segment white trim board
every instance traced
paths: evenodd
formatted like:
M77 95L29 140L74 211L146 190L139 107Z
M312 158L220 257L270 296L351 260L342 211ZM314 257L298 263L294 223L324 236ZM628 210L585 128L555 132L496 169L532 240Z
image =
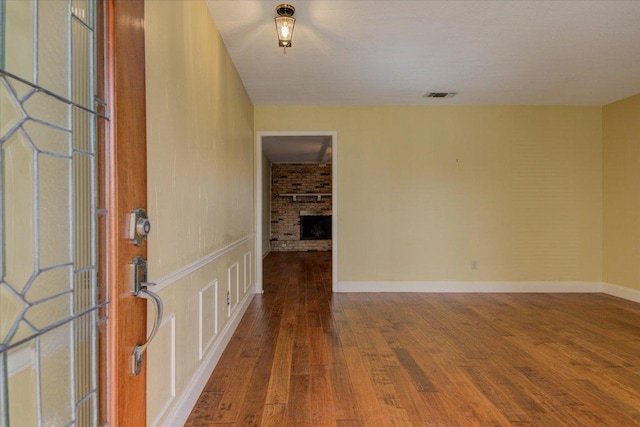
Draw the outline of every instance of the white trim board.
M250 303L253 299L254 293L251 292L246 294L240 306L232 315L212 347L208 349L208 353L205 357L198 370L181 393L178 401L165 420L162 425L168 427L178 426L184 425L218 362L223 352L231 339Z
M604 282L603 285L603 292L606 294L621 298L627 300L635 302L640 303L640 290L630 288L608 283Z
M345 281L339 282L334 292L387 292L446 293L485 293L489 292L498 293L586 293L603 292L603 282L549 281L527 282L491 282L417 281L402 281L398 282L382 281L367 282L363 281Z
M399 282L383 281L346 281L339 282L334 292L350 292L354 293L363 292L397 292L436 293L602 293L634 302L640 303L640 290L604 282L572 281L552 281L492 282L406 281Z
M184 278L215 260L221 256L249 241L254 237L254 234L250 234L230 244L207 255L198 260L160 278L154 281L155 285L153 289L156 293L163 289Z

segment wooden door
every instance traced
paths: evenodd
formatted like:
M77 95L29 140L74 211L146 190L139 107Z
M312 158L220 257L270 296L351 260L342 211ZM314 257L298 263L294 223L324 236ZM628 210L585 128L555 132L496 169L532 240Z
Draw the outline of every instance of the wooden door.
M108 418L111 426L146 426L146 364L143 364L141 374L132 376L132 354L134 347L146 341L146 300L134 297L131 292L129 264L137 255L146 258L146 242L141 246L134 245L128 238L128 215L138 208L146 209L146 130L144 23L144 0L108 1L107 40L109 64L110 84L109 90L112 96L110 132L112 139L108 155L110 159L107 188L110 198L108 240L108 268L110 279L110 293L109 316L110 320L108 361L109 367Z
M146 206L144 0L71 0L41 1L0 1L0 425L77 425L146 426L146 378L144 365L139 376L132 375L132 353L135 346L146 341L146 301L133 297L129 284L129 265L135 256L146 256L146 248L133 245L127 236L128 213Z

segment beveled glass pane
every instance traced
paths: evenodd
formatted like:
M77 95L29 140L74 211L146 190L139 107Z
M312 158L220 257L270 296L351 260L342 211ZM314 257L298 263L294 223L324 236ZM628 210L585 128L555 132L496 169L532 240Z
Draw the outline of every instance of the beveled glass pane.
M76 150L80 150L89 153L93 153L92 140L92 123L94 116L93 114L80 109L74 106L73 113L73 148Z
M34 227L34 152L23 136L21 132L17 132L2 146L3 170L4 246L4 278L14 289L22 290L33 273L35 268Z
M71 289L71 266L65 266L42 272L37 276L26 294L26 298L29 302L33 302L62 293L63 292Z
M36 359L35 342L32 340L13 349L8 351L8 379L9 421L9 426L33 426L38 425L37 420L37 382Z
M90 0L0 0L2 11L1 41L6 50L1 53L0 67L32 83L34 88L7 75L0 79L0 136L4 141L0 147L0 168L2 222L0 268L3 281L0 285L0 338L8 345L28 338L27 349L9 359L9 376L0 378L0 387L8 388L9 394L1 393L8 401L0 402L0 408L10 407L9 425L96 425L98 418L97 312L90 313L65 323L73 314L90 310L97 300L96 247L96 167L95 116L65 103L58 96L74 101L89 109L95 108L94 89L105 84L95 81L94 1ZM57 324L56 328L45 332L45 328ZM26 293L24 298L13 290ZM99 326L106 329L106 321Z
M26 312L25 319L27 320L37 328L42 329L56 323L69 317L71 313L71 294L66 294L42 303L32 305Z
M92 209L91 209L93 189L92 180L92 157L87 155L76 153L73 157L74 211L74 269L80 269L85 268L93 265L92 252Z
M6 76L6 81L7 81L19 100L24 99L27 94L36 90L32 86L28 85L10 77L11 76Z
M5 36L4 44L5 52L5 61L4 68L9 72L31 82L34 82L34 62L35 42L34 38L35 8L35 4L34 0L12 0L4 2L5 12L4 32Z
M108 301L108 293L106 269L107 256L105 251L98 251L99 262L98 262L96 275L97 285L97 298L96 305ZM106 215L97 215L98 223L97 221L98 231L98 245L106 241L107 229L107 220ZM106 308L102 308L100 313L106 315Z
M93 345L93 337L94 329L93 314L89 313L75 319L75 357L76 361L75 365L76 379L76 392L78 400L89 394L94 387L92 376L94 360L93 355L94 350Z
M65 129L69 129L70 123L69 114L70 106L52 97L41 92L38 92L29 97L23 104L28 116L60 127Z
M89 5L89 0L72 0L72 13L78 18L84 22L85 24L90 25L90 17L89 12L90 12L89 8L90 4Z
M70 262L71 258L70 237L70 175L71 159L55 157L44 154L39 154L39 216L40 238L39 246L40 268L44 268Z
M98 396L107 397L108 386L107 383L108 368L106 359L108 351L108 323L105 321L98 324L96 333L98 334L97 361L97 371L98 382L97 386ZM98 399L98 425L103 426L108 424L107 415L107 398Z
M0 82L0 138L2 138L24 117L17 102L10 94L9 90L6 85L6 83L3 78Z
M23 320L19 324L18 328L11 338L7 343L8 344L15 343L32 336L37 332L31 327Z
M31 339L20 354L13 355L14 349L2 355L9 358L9 376L0 378L0 386L8 388L7 402L0 402L0 408L8 403L10 411L9 425L95 425L98 419L96 311L47 331L43 330L93 307L97 299L96 248L96 200L95 116L71 106L46 92L74 101L89 109L95 108L94 93L96 86L95 71L93 2L89 0L0 0L3 14L1 33L3 48L0 67L46 90L39 91L8 76L0 78L0 138L6 140L0 147L1 210L2 232L1 272L4 282L0 283L0 339L9 344L9 331L13 330L11 341ZM24 298L13 290L27 293Z
M70 145L71 136L70 132L61 130L35 122L31 120L27 120L22 126L29 136L29 137L36 147L39 150L71 156L71 143Z
M107 169L107 159L106 152L107 146L106 142L107 134L107 128L108 124L105 119L96 116L96 153L98 161L97 162L97 177L104 177ZM107 209L107 189L105 188L106 182L102 181L101 185L104 187L98 191L97 209Z
M73 84L72 91L72 100L77 103L89 109L93 108L92 95L93 84L91 71L92 69L91 43L92 39L90 30L81 23L76 20L72 20L72 80Z
M67 3L59 0L55 1L38 1L38 84L50 91L69 99L69 32L70 18Z
M74 278L74 308L76 315L91 308L94 306L94 293L93 295L94 287L94 282L93 277L95 272L91 269L75 273Z
M0 343L5 342L9 332L16 322L18 322L21 318L20 314L21 314L26 305L23 300L8 289L6 284L0 284Z
M42 426L68 426L73 417L74 405L71 392L72 364L72 349L73 345L71 323L68 323L45 334L41 338L40 361L42 420Z
M81 426L89 426L93 424L93 408L95 397L95 393L93 393L79 404L76 409L76 425Z

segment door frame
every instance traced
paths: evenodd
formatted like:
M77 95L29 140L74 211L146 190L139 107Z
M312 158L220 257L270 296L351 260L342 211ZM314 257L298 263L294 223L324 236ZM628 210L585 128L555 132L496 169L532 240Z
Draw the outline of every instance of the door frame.
M338 169L338 142L337 131L256 131L254 171L255 175L255 190L254 197L256 201L255 206L255 219L256 223L255 240L256 266L255 264L256 278L256 293L263 293L263 256L262 221L263 223L262 210L263 203L262 196L262 187L263 183L262 176L263 137L268 137L281 136L285 137L300 136L330 136L332 143L332 256L332 289L334 293L338 283Z

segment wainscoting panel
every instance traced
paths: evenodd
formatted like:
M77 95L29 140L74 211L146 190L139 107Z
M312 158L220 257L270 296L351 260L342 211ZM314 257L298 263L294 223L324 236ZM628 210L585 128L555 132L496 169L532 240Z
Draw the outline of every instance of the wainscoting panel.
M238 311L235 312L228 322L222 329L219 335L214 341L212 348L208 351L198 368L195 374L188 383L179 396L176 403L166 417L161 425L167 427L180 426L184 424L207 382L222 354L232 337L234 332L252 300L254 295L253 293L249 293L243 299Z
M155 338L151 343L147 352L148 371L153 373L155 386L147 391L148 399L153 405L148 410L152 413L153 419L150 425L154 427L158 425L167 410L171 405L176 395L176 316L174 312L165 316L162 322Z
M244 256L244 291L245 295L252 282L252 259L251 252L247 252Z
M237 306L240 297L239 292L239 264L240 263L236 262L228 268L228 290L229 294L228 305L228 318Z
M166 334L167 326L163 325L163 329L149 349L152 363L148 365L148 381L147 417L150 425L173 427L184 423L249 304L255 291L254 256L253 247L255 243L253 238L243 238L194 262L175 272L164 276L159 294L164 301L165 313L172 313L172 334ZM153 281L153 264L149 270ZM227 305L227 293L231 303ZM171 378L166 376L172 370Z
M203 359L204 355L215 339L218 333L218 281L215 280L204 287L199 293L199 360Z

